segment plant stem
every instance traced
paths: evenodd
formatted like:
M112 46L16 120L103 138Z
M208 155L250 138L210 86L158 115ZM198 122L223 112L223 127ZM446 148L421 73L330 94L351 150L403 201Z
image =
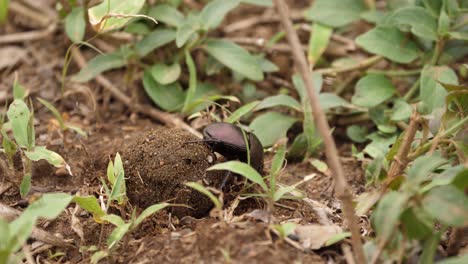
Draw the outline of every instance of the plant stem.
M303 80L307 88L307 92L309 97L313 116L324 142L326 155L331 169L334 175L336 196L341 200L343 207L343 213L348 222L349 227L352 234L352 243L357 263L365 263L365 257L362 244L359 224L354 209L350 188L346 180L342 166L339 157L335 142L330 132L330 128L326 117L319 103L318 97L313 86L311 75L312 64L309 69L309 67L306 59L302 51L300 41L289 17L289 11L287 6L283 0L274 0L275 6L280 16L282 24L286 32L288 40L291 46L293 57Z
M383 57L379 55L375 55L360 62L356 64L339 68L328 68L320 69L316 70L316 72L324 75L332 75L336 74L364 68L368 67L376 63L382 59L383 59Z
M436 43L433 55L431 59L431 64L433 65L437 65L438 60L445 44L445 40L443 38L439 38Z
M409 101L413 96L415 94L419 87L420 82L420 78L417 79L419 80L416 80L404 96L403 98L405 101Z

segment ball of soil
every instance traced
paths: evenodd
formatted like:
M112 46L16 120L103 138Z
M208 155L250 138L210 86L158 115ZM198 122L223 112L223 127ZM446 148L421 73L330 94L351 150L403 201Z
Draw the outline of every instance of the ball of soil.
M202 217L208 214L213 205L209 198L198 192L184 185L185 182L192 181L218 188L225 174L220 171L205 171L208 167L212 166L216 158L211 149L202 142L189 143L198 139L189 133L179 129L161 128L150 132L142 137L137 138L127 146L123 153L124 167L126 172L127 194L131 203L143 209L157 203L169 201L171 203L184 204L194 208L173 207L169 210L179 217L190 215L196 217Z

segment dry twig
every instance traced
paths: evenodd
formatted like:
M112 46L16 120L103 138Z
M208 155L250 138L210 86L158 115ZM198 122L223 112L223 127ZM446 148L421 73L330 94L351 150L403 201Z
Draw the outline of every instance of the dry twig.
M313 86L313 82L310 74L312 67L309 66L301 49L301 45L297 34L293 27L292 23L289 18L287 6L283 0L275 0L275 6L281 18L282 23L287 35L288 40L292 48L292 54L307 88L308 95L311 103L313 117L324 142L325 150L329 165L333 173L336 184L335 189L337 196L343 204L343 209L344 215L348 222L349 228L352 234L352 243L356 260L359 263L365 263L365 258L360 234L360 230L356 215L353 206L352 195L344 174L335 143L331 135L329 125L325 115L319 103L317 95Z
M57 26L54 22L45 29L37 30L35 30L26 32L16 33L0 36L0 44L14 43L17 42L32 41L48 37L49 36L56 30Z

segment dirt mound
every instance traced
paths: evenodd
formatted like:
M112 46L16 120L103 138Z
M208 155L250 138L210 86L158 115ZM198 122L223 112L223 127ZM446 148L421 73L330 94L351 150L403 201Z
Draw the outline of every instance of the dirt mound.
M123 154L124 165L127 178L127 194L131 203L141 208L145 208L156 203L167 201L174 203L187 205L193 208L176 207L172 208L172 212L179 217L189 215L196 217L206 216L212 207L212 202L204 195L184 185L189 180L216 187L220 186L223 176L223 172L206 172L206 168L214 164L216 158L209 147L202 143L186 143L198 139L184 130L162 128L157 130L153 130L147 134L137 138L127 146Z

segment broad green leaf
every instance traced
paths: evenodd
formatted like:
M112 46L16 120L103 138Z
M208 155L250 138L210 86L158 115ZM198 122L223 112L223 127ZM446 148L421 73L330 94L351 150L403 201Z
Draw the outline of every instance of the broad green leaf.
M363 126L356 125L352 125L347 127L346 132L347 136L353 141L359 143L363 143L368 140L367 139L368 132L367 127Z
M151 8L148 13L148 16L153 17L156 21L165 23L166 24L175 27L179 27L184 21L184 16L182 13L172 6L167 4L159 4L152 7Z
M319 103L323 110L327 110L332 108L341 107L347 107L351 105L345 100L337 95L333 93L320 93L319 96Z
M232 113L226 121L226 122L231 123L233 123L239 120L240 118L248 113L251 113L255 107L259 104L259 101L254 101L244 105L236 110L236 111Z
M255 56L257 59L259 65L263 72L268 73L272 72L276 72L279 70L278 66L269 60L262 56Z
M189 72L189 86L187 90L184 102L184 105L181 112L188 113L188 108L190 104L193 100L196 93L197 87L197 72L195 64L189 50L186 50L185 53L186 64Z
M155 49L156 49L175 40L176 36L175 30L169 29L157 29L147 35L140 41L135 45L135 51L139 56L143 57L147 55Z
M137 21L139 20L132 22L125 27L125 32L137 35L145 36L151 33L152 32L152 28L147 24L141 21Z
M74 196L64 193L52 193L48 194L44 194L36 201L31 204L20 216L17 220L21 218L44 218L50 220L54 219L59 216L59 215L68 205L72 200Z
M256 59L247 51L238 45L228 41L215 39L210 39L203 45L203 49L207 51L208 53L230 69L243 75L252 80L257 81L263 80L263 73L261 68Z
M437 21L425 8L416 6L411 6L396 10L395 12L386 19L386 21L398 27L404 31L410 31L415 35L422 38L433 40L437 40Z
M423 102L429 113L432 113L435 109L445 107L445 97L447 96L447 92L444 88L439 82L458 85L458 78L456 74L452 69L447 66L432 66L426 65L423 69L421 73L420 92L420 98L422 102Z
M392 110L393 112L391 116L391 120L394 121L401 121L408 120L410 117L412 113L412 107L405 100L401 99L398 99L394 102L394 106Z
M432 234L433 226L433 222L431 218L419 207L415 207L413 208L409 208L402 213L401 218L402 225L405 227L406 233L410 239L416 239L420 240L425 238Z
M450 24L451 22L449 17L445 11L446 10L441 10L439 15L438 24L438 34L443 35L441 36L446 35L450 28Z
M203 9L200 14L200 21L204 29L209 29L216 28L223 20L226 14L233 9L238 6L240 0L213 0L206 5Z
M278 106L285 106L300 112L302 109L301 104L291 96L282 94L278 94L280 95L276 95L268 97L264 99L255 107L254 111L258 111L261 110Z
M158 64L160 63L154 65L151 69L151 73L153 78L159 83L163 85L166 85L175 82L179 77L181 73L181 68L179 64L175 63L171 65L161 64L163 63Z
M119 51L107 54L98 55L88 62L88 63L85 67L81 69L79 73L72 77L72 81L81 82L86 82L92 79L103 72L108 70L122 67L126 65L126 60L122 53Z
M31 186L31 174L28 173L23 176L20 186L20 194L23 198L29 193Z
M11 104L8 109L7 114L9 120L11 124L11 127L13 131L13 135L16 142L21 148L27 148L31 145L28 139L28 130L29 122L31 114L25 102L19 99L15 99Z
M468 41L468 33L466 32L449 32L449 36L453 39L458 40Z
M0 0L0 24L3 24L6 20L8 16L9 0Z
M72 42L77 43L81 42L83 40L85 33L86 28L86 24L84 14L84 8L82 7L73 7L71 12L69 13L65 19L65 30L67 35Z
M113 30L118 29L124 26L133 16L137 15L140 10L143 6L146 0L105 0L101 3L93 7L88 9L89 22L97 32L101 32Z
M201 29L200 19L199 15L192 13L187 18L184 23L177 28L176 39L176 46L179 48L183 46L197 31Z
M257 5L261 6L270 7L273 5L272 0L241 0L242 3Z
M352 103L356 105L368 108L374 107L384 102L395 94L396 89L388 78L383 75L377 74L370 74L360 79L356 85L356 90L354 95L352 98Z
M367 138L373 141L365 147L363 151L363 152L368 154L369 155L374 158L380 156L384 156L389 152L391 144L395 143L396 137L396 136L387 137L387 136L380 135L376 132L375 132L367 136Z
M422 201L423 208L433 217L435 218L445 225L456 227L468 226L468 199L464 192L453 186L449 185L444 186L436 187L431 190Z
M146 71L143 78L143 85L146 92L153 102L164 110L169 111L176 111L180 109L183 105L185 94L182 88L178 82L173 83L168 85L162 85L153 80L150 72Z
M244 163L237 161L230 161L228 162L220 163L210 167L206 170L227 170L243 176L249 180L260 185L263 190L267 192L268 188L262 176L252 167L245 163Z
M93 215L93 219L97 222L102 224L102 217L106 214L102 209L99 204L97 198L93 196L77 196L73 197L73 202L74 202L80 206L80 207Z
M216 209L222 209L222 205L218 198L213 195L207 188L200 184L195 182L188 182L184 184L194 189L208 197L213 203Z
M256 117L251 123L249 127L254 131L257 136L264 147L267 147L272 145L279 139L286 136L286 134L289 129L298 119L276 112L268 112L263 114Z
M124 235L128 232L131 225L130 223L125 223L127 224L123 224L116 227L109 236L107 240L107 242L108 248L112 248L122 239Z
M396 28L392 27L386 27L378 26L355 39L357 44L370 53L381 55L393 61L400 63L410 63L418 57L419 51L415 43L409 39L400 31Z
M440 186L451 184L463 191L468 185L468 170L462 165L457 165L459 166L452 167L445 170L442 173L434 175L434 176L430 182L419 189L419 193L423 194L435 187Z
M312 30L313 33L310 36L309 44L308 49L308 59L310 64L315 65L325 51L328 45L331 36L333 31L332 27L326 26L321 24L316 22L317 23L313 23Z
M143 220L162 209L166 208L167 207L171 205L167 203L158 203L160 204L155 204L147 208L139 215L135 221L132 226L132 229L137 227Z
M114 214L110 214L108 215L104 215L101 219L112 224L118 227L119 226L121 226L125 224L125 221L119 216Z
M45 160L52 165L56 167L62 167L66 165L65 161L60 155L53 151L46 149L46 147L42 146L37 146L30 151L25 151L25 154L28 158L29 159L33 161L37 161L43 159Z
M52 104L45 100L40 98L37 98L38 101L42 104L50 111L51 111L55 118L59 123L60 127L62 130L66 128L64 121L60 113L59 112Z
M407 171L408 184L412 186L416 186L425 180L430 180L429 174L436 169L447 162L447 160L438 155L435 154L431 156L421 156L416 159Z
M394 191L391 191L386 194L379 202L375 210L372 215L372 222L378 236L379 240L385 240L389 238L393 233L395 229L401 214L405 208L404 208L407 201L407 197L405 194Z
M311 20L316 21L328 26L335 27L340 27L348 24L359 19L362 12L366 11L363 1L359 0L317 0L313 3L312 7L305 12L305 17Z

